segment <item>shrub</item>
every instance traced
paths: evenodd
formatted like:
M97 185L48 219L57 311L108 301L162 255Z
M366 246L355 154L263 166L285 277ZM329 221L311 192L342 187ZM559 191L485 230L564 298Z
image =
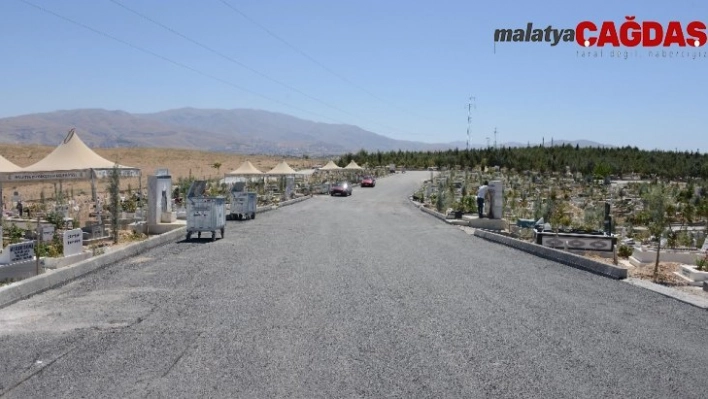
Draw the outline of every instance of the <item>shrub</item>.
M618 248L618 256L625 258L631 256L633 252L633 248L627 245L620 245Z
M699 271L708 271L708 254L707 252L704 256L696 259L696 269Z

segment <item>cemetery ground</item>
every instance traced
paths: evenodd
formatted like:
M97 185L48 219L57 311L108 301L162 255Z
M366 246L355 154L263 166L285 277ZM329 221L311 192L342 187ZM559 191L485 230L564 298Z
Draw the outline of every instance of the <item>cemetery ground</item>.
M356 189L351 197L320 196L276 212L268 212L248 223L229 223L226 238L212 242L179 242L162 246L115 264L67 284L0 309L0 397L16 397L495 397L592 398L663 397L704 398L708 387L704 366L708 357L707 312L636 286L576 269L468 235L421 212L406 199L429 174L410 172L380 180L374 189Z
M521 173L504 169L494 168L463 170L452 168L433 174L429 172L426 180L413 196L414 201L423 203L424 207L446 215L449 222L474 225L477 219L476 197L477 189L483 181L502 181L504 194L502 219L504 228L498 233L528 242L534 242L536 238L532 227L534 222L542 218L551 225L551 231L562 233L576 233L603 232L605 204L609 202L612 230L617 238L617 262L611 252L587 251L574 251L577 255L627 269L629 277L652 281L708 300L708 292L681 276L683 268L689 265L708 272L705 265L708 254L700 251L705 241L708 219L708 184L697 182L671 182L661 185L654 181L635 178L624 180L588 179L577 174L556 174L527 171ZM655 276L655 255L658 233L662 238L659 267Z

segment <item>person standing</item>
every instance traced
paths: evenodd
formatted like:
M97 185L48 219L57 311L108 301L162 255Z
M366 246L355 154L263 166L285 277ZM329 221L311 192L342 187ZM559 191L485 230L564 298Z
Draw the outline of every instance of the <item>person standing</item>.
M486 197L489 189L488 185L488 181L484 181L483 185L480 186L478 190L477 197L477 203L479 219L484 217L483 209L484 211L485 199Z

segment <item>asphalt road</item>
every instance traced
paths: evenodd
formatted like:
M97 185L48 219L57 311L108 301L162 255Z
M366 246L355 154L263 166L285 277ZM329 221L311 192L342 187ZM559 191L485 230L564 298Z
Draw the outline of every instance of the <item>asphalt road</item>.
M115 265L71 283L0 310L0 396L18 398L142 397L327 398L386 397L409 398L705 398L708 393L708 312L640 288L561 265L479 239L417 210L405 199L428 173L409 173L380 180L374 189L355 188L351 198L321 197L260 215L253 221L229 222L224 240L172 244Z

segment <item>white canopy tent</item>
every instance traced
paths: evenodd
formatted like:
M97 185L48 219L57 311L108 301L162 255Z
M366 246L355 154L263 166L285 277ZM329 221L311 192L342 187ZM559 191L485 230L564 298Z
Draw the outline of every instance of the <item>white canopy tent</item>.
M332 161L329 161L326 165L320 168L319 170L328 171L337 170L341 170L342 168L337 165Z
M106 159L97 154L86 145L75 132L72 128L64 140L49 154L44 158L36 163L12 173L5 174L6 181L37 181L83 179L97 177L106 177L115 167L119 169L121 176L136 177L140 175L140 169L132 167L120 165Z
M0 155L0 173L10 173L15 172L20 170L21 168Z
M298 175L298 172L293 169L284 161L277 165L272 169L265 174L272 176L279 176L281 179L281 183L283 182L283 178L292 176L294 181L294 177ZM286 185L286 190L285 195L287 198L288 187L290 187Z
M256 176L262 177L265 173L258 169L249 161L245 161L236 169L230 172L227 172L222 182L228 184L230 184L242 181L246 178L252 178Z
M351 170L363 170L363 168L358 165L353 159L349 164L344 167L344 169Z
M261 175L264 173L258 169L249 161L245 161L236 169L226 174L228 176L242 176Z
M293 169L284 161L277 165L272 169L269 171L265 173L268 175L283 176L290 175L297 175L298 173Z
M47 156L33 165L10 172L0 173L3 182L34 182L91 179L92 190L95 194L96 179L109 176L113 169L117 168L121 177L141 177L141 169L128 166L120 165L106 159L97 154L86 145L76 133L75 129L71 129L63 141ZM140 182L140 191L142 194L142 187Z

